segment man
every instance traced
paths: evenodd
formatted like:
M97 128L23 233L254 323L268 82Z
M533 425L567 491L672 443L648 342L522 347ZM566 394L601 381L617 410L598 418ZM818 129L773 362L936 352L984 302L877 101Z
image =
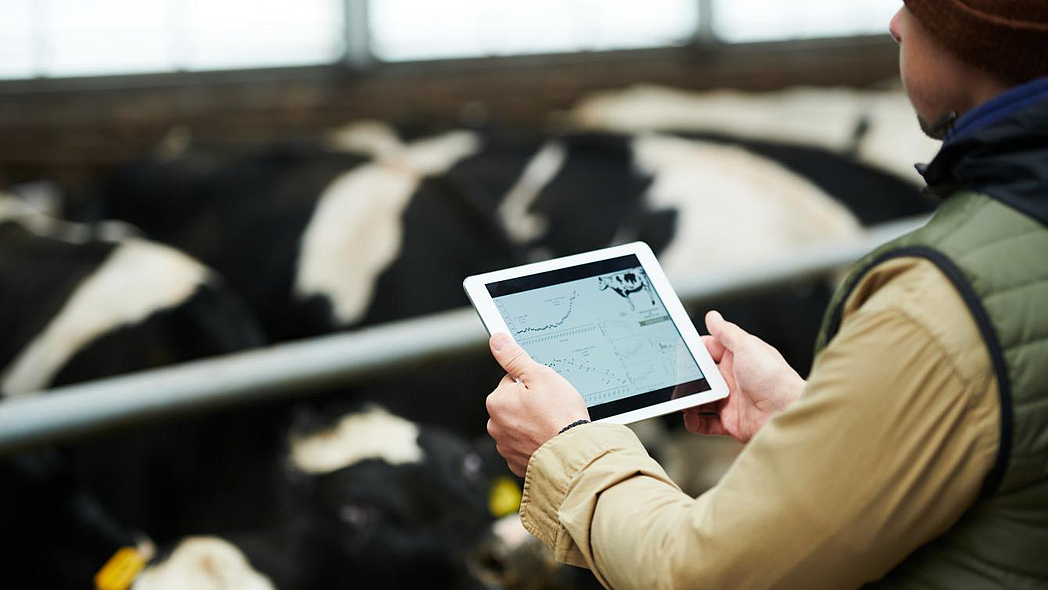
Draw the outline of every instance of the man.
M527 529L551 546L560 561L591 568L601 582L612 588L926 588L1043 588L1048 586L1048 77L1048 5L1041 0L907 0L890 27L900 46L901 76L924 130L945 142L934 161L922 170L931 189L945 200L930 224L861 260L829 309L810 378L804 382L771 347L711 311L704 341L731 389L727 400L685 412L686 427L697 433L730 435L749 444L719 484L698 498L685 496L646 453L630 430L613 424L575 424L588 418L582 399L564 379L533 360L503 333L491 338L492 353L509 374L488 399L489 431L513 471L526 477L521 515Z

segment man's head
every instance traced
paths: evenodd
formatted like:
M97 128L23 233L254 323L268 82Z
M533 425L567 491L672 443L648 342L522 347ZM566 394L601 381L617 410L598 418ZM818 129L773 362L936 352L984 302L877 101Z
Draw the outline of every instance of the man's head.
M1043 0L1014 0L1008 3L997 0L905 0L905 5L892 20L891 33L901 45L900 66L903 83L917 112L923 130L933 137L942 138L952 116L962 114L1017 84L1048 74L1048 3Z

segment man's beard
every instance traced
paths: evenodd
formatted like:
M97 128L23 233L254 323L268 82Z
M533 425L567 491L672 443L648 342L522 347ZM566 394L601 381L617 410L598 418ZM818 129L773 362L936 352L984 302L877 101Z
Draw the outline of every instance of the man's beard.
M943 140L958 116L956 112L952 111L946 113L934 122L929 122L918 114L917 117L921 130L932 139Z

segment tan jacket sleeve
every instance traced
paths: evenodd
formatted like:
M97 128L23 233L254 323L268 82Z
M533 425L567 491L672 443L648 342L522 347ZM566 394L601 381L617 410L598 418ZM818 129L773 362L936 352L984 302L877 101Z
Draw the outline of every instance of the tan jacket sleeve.
M613 588L850 588L880 577L913 550L947 530L972 503L994 462L998 437L998 406L988 356L965 306L949 284L930 263L911 259L891 263L866 279L850 301L840 333L818 359L802 398L772 421L750 442L718 485L696 499L683 495L626 427L603 424L584 425L554 438L536 452L529 463L521 513L526 528L553 548L558 560L591 568L603 585Z

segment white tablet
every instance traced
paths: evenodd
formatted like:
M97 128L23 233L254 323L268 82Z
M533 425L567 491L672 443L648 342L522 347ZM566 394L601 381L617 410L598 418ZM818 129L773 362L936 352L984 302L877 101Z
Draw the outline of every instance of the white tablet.
M628 244L465 278L464 287L489 333L505 332L513 337L536 361L548 365L568 380L583 395L593 420L626 424L727 397L726 385L650 248L642 242Z

